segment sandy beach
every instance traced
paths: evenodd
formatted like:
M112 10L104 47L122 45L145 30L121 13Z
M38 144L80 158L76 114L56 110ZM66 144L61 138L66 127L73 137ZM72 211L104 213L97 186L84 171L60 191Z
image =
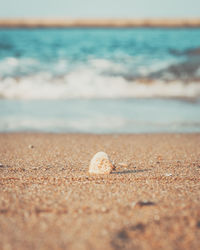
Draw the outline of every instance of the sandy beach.
M10 249L110 249L199 249L200 245L200 134L102 135L66 134L0 134L0 249L5 250ZM105 151L116 164L116 171L106 176L92 176L88 174L88 166L91 158L97 151Z
M128 27L164 27L168 28L168 27L172 28L183 27L183 28L188 27L194 28L195 27L200 27L200 18L142 18L138 19L134 18L124 19L120 18L110 19L106 18L96 19L84 19L78 18L80 19L58 18L0 18L0 27L5 28L19 28L17 27L26 28L51 28L74 27L97 27L95 28L102 27L106 28L113 27L119 28Z

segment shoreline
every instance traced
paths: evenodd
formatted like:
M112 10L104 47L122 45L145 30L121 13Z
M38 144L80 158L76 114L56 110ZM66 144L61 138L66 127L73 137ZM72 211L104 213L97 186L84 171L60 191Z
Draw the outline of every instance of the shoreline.
M200 151L200 133L190 134L150 134L104 135L78 134L10 133L4 134L0 133L0 236L2 249L72 249L84 250L89 249L100 250L104 248L109 250L130 249L152 250L157 249L191 249L198 250L200 243ZM93 155L99 151L106 151L116 166L116 171L109 175L88 175L88 169L89 163Z
M115 137L138 136L170 136L190 136L200 136L200 132L136 132L110 132L106 133L84 132L52 132L46 131L48 132L42 131L36 131L32 130L34 131L0 131L0 136L8 135L9 136L16 135L21 137L26 136L33 136L37 135L46 136L70 136L68 137L75 136L87 136L91 137L95 136L100 137Z
M38 18L0 18L0 28L130 28L135 28L139 27L154 28L200 28L200 18L187 18L173 19L165 18L153 19L149 18L141 19L64 19L48 18L50 19Z

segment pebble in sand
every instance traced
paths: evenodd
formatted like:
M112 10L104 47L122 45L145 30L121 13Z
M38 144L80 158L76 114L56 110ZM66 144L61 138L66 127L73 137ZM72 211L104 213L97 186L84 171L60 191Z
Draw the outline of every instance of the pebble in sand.
M90 162L89 169L89 173L92 174L110 174L112 170L116 169L115 168L115 167L111 161L108 156L105 152L97 152L93 157Z

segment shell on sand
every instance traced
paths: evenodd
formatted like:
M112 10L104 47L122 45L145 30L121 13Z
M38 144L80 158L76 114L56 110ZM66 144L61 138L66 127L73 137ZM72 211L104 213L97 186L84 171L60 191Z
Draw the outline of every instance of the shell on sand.
M93 157L90 162L89 169L89 173L94 174L110 174L111 171L115 168L113 164L106 153L104 152L97 152Z

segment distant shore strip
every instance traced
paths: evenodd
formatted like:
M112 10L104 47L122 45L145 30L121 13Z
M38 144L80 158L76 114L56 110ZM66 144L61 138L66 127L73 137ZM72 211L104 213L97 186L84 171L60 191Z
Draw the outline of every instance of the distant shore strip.
M200 18L178 19L26 19L21 18L19 19L0 19L0 28L68 28L72 27L89 28L102 28L100 27L107 28L111 27L115 28L138 27L155 27L172 28L185 27L191 28L200 27Z

